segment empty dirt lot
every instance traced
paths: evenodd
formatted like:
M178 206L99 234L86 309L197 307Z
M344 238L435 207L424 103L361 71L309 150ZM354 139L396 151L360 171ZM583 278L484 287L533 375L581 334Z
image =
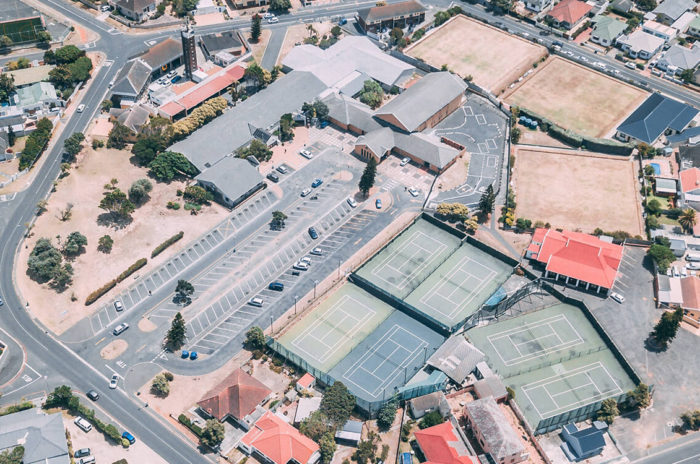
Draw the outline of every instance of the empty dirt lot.
M546 148L532 148L516 147L515 151L514 182L517 203L516 216L532 220L548 222L554 227L591 232L598 227L606 231L624 230L633 235L641 235L643 231L634 162L625 157L615 157L572 150L562 150Z
M648 93L640 89L558 57L554 57L543 65L521 85L504 98L507 103L525 108L549 119L565 128L580 134L595 137L604 137L610 134L620 122L643 102Z
M457 15L405 50L405 54L418 58L438 68L444 65L462 77L472 76L476 84L491 91L497 95L526 71L546 53L545 48L504 32L498 29L470 19L463 15Z

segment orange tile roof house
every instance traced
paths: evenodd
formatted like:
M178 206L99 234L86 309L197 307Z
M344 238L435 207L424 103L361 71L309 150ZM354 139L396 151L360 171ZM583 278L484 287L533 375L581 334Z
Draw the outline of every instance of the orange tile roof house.
M553 229L537 228L533 236L532 241L526 252L526 258L545 265L545 278L563 279L568 284L572 283L577 286L584 286L587 290L592 287L598 292L602 291L607 292L612 288L615 281L623 250L622 246L609 243L589 234L567 231L559 232Z
M467 447L460 435L455 429L451 421L448 420L438 425L421 430L415 431L415 438L427 461L425 464L478 464L478 460L469 456Z
M681 279L681 287L683 299L684 320L695 327L700 327L700 279L696 276L690 276Z
M254 426L239 442L239 447L245 452L252 455L257 459L266 464L314 464L320 459L319 446L309 438L303 435L296 429L287 423L282 418L269 411L257 421Z
M547 15L554 20L554 25L558 27L560 26L567 29L571 29L580 23L588 14L593 7L584 2L577 0L562 0L551 9Z
M270 398L271 390L261 382L240 369L236 369L233 373L228 376L218 385L204 396L198 403L199 409L207 415L222 421L230 417L248 431L257 418L261 416L265 411L258 407Z
M316 381L315 377L308 373L305 373L296 383L296 390L302 393L305 391L311 390L315 385L315 381Z
M681 188L682 200L687 204L700 202L700 169L694 167L689 169L684 170L679 173L680 184Z

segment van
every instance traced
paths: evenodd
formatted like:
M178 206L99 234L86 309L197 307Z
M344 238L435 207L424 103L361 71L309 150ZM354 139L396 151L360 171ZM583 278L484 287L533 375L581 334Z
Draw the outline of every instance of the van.
M95 463L95 458L94 456L90 456L80 459L79 462L81 464L91 464Z
M280 282L275 281L275 282L270 283L268 287L270 290L279 291L283 291L284 289L284 284Z
M84 418L79 416L74 420L74 424L76 425L86 433L92 430L92 425L85 419Z
M688 253L685 258L687 261L694 262L700 262L700 254L698 254Z

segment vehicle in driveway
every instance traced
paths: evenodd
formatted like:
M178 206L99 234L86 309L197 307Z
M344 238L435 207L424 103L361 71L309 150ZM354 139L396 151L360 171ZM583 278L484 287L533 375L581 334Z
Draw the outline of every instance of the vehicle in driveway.
M114 308L115 306L116 311L121 312L119 311L123 311L124 308L123 305L120 300L116 300L114 303Z
M382 203L381 199L377 198L375 202L375 205L376 209L381 209L382 207Z
M266 177L273 182L277 183L280 179L279 177L276 173L272 172L270 172Z
M420 193L419 190L414 187L410 187L408 190L409 194L413 196L413 197L417 197L419 194Z
M271 282L268 287L270 290L279 291L283 291L284 289L284 284L280 282L274 281L276 282Z
M310 251L310 254L320 256L323 254L322 249L318 247L317 247Z
M97 401L99 399L99 395L97 391L90 389L86 394L86 395L89 399L93 401Z
M96 458L93 456L90 456L82 458L76 463L79 464L93 464L96 462Z
M306 263L299 261L300 262L296 262L293 266L293 269L305 271L307 271L309 267Z
M276 168L276 169L279 173L283 174L287 174L289 171L288 167L285 165L281 165Z
M621 294L614 292L613 291L610 295L611 298L619 303L624 303L625 299Z
M127 323L122 323L118 325L113 329L113 334L116 336L118 336L129 328L129 324Z
M109 387L111 389L116 389L118 385L119 378L118 374L113 374L110 380Z
M311 185L312 188L316 188L323 184L323 180L320 178L315 178Z
M357 207L357 202L352 198L347 198L347 200L346 200L349 206L353 208Z
M313 157L313 156L309 150L303 149L299 151L299 153L300 155L308 159L312 159Z
M77 426L86 433L92 430L92 424L89 422L84 418L80 416L74 420L74 424Z
M305 197L309 195L311 193L312 189L310 188L305 188L301 193L301 197Z
M314 238L314 240L318 238L318 234L315 228L313 227L309 227L308 232L308 233L313 240Z
M74 458L80 458L85 457L90 455L90 448L84 448L77 450L74 454Z
M411 160L407 157L405 157L401 160L400 165L401 166L406 166L410 161Z
M122 437L123 439L127 439L129 442L129 443L133 445L135 442L136 441L134 436L130 433L126 431L124 433L123 431Z
M248 303L252 306L261 307L263 306L263 299L259 297L253 297L255 298L251 298Z

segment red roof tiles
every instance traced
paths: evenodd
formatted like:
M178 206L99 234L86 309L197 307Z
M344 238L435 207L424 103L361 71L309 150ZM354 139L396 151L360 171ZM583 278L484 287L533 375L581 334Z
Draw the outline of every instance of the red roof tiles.
M679 175L680 179L681 189L683 193L685 193L700 189L700 169L695 167L681 171Z
M589 13L592 8L592 6L584 2L577 0L563 0L556 4L548 14L548 16L552 17L560 22L565 22L572 25L578 22L581 18Z
M681 279L681 288L683 299L683 309L700 310L700 278L694 276L690 276Z
M197 403L200 408L219 420L223 420L228 415L238 419L242 419L254 411L257 405L271 394L271 390L261 382L240 369L237 369L211 391L206 394L202 400Z
M255 425L241 440L248 448L254 448L276 464L288 464L292 459L301 464L306 464L318 458L313 455L319 451L319 446L309 438L303 435L296 429L271 412L268 412L258 420Z
M297 381L297 385L298 385L303 388L308 389L309 389L311 385L315 379L311 374L307 373Z
M559 232L552 229L537 228L535 232L530 246L527 250L533 253L532 258L547 265L545 270L606 288L612 288L622 256L623 247L605 242L592 235L568 231Z
M473 464L477 462L467 455L468 452L466 447L455 431L451 422L447 421L440 424L426 429L415 431L415 437L427 460L426 464Z
M211 97L238 81L243 77L245 70L239 66L234 66L223 73L195 87L189 92L177 99L167 103L160 107L159 111L167 117L171 118L183 111L189 111Z

